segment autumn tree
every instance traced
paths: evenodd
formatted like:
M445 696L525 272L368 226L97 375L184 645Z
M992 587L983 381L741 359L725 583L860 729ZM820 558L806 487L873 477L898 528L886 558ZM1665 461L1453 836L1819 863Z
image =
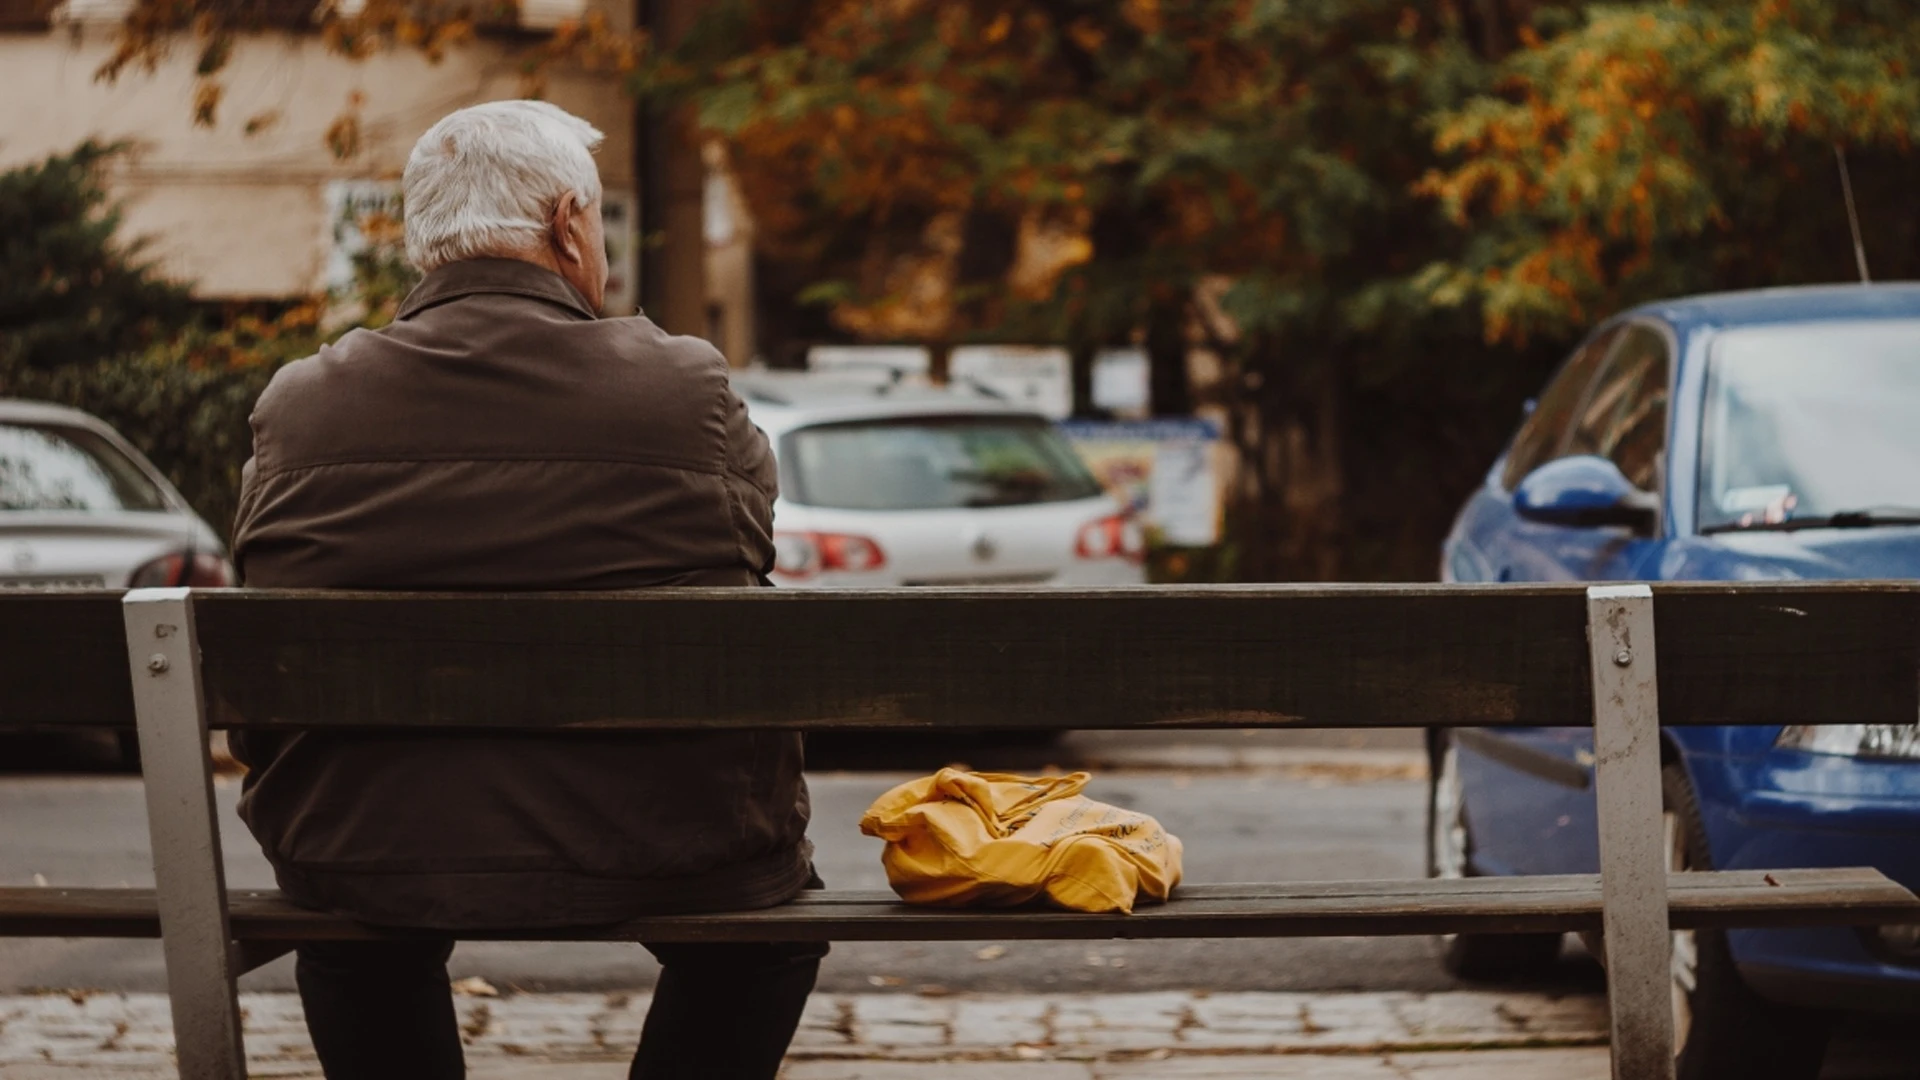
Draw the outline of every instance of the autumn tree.
M1920 124L1920 23L1905 0L1694 0L1583 7L1551 36L1523 26L1524 47L1501 65L1497 94L1481 95L1439 115L1438 146L1448 159L1423 185L1464 228L1469 242L1425 278L1436 300L1482 311L1490 338L1565 334L1619 307L1648 298L1708 290L1853 279L1857 269L1839 155L1857 188L1867 261L1885 278L1920 272L1920 162L1912 145Z
M1450 511L1484 469L1554 356L1597 317L1660 294L1848 277L1854 264L1834 148L1852 165L1871 261L1884 276L1911 273L1920 251L1912 137L1920 110L1920 26L1902 0L1287 0L715 0L672 50L583 23L526 50L527 70L576 61L631 70L634 91L694 105L701 132L724 145L782 295L871 337L1061 341L1084 359L1096 345L1139 339L1156 357L1159 404L1178 408L1180 356L1197 341L1219 361L1218 397L1241 461L1233 510L1240 576L1256 578L1427 577ZM480 16L420 0L371 0L362 16L324 24L349 47L448 48ZM265 0L143 0L145 41L195 33L204 50Z
M1413 277L1461 240L1415 187L1434 163L1428 118L1488 87L1491 70L1473 44L1480 26L1444 3L1432 15L1391 0L1327 0L1252 6L1232 0L1025 3L816 0L806 3L732 5L704 63L702 122L724 138L773 252L816 261L853 237L924 243L957 268L973 249L971 233L938 223L997 222L1014 236L1012 274L981 286L956 274L948 311L974 303L965 330L1084 345L1140 338L1159 359L1161 406L1185 407L1169 368L1184 374L1187 342L1200 339L1223 364L1221 391L1242 463L1236 510L1244 573L1260 577L1333 577L1344 573L1353 397L1393 383L1406 357L1434 336L1473 337L1467 319L1434 312ZM899 259L866 262L835 298L848 310L914 304L915 292L894 287ZM1031 272L1049 243L1060 257L1044 275Z
M187 290L164 279L145 256L140 242L116 235L121 217L110 201L102 174L120 149L87 141L72 151L0 174L0 394L25 374L87 364L140 349L182 327L191 317Z
M1613 4L1512 0L1428 4L1359 0L1263 5L1211 0L811 3L731 5L701 69L705 124L727 138L771 239L807 257L886 222L897 239L926 219L1014 221L1022 240L1051 229L1080 239L1056 276L936 295L975 298L975 324L994 332L1072 342L1136 335L1152 343L1197 334L1224 363L1223 398L1242 460L1236 517L1250 577L1320 577L1410 570L1513 421L1509 404L1566 342L1613 309L1660 295L1848 277L1855 266L1834 148L1847 153L1868 224L1868 256L1886 276L1912 273L1917 257L1915 126L1920 24L1898 0L1653 0ZM838 295L843 305L912 303L913 294L869 273ZM1362 549L1405 521L1419 525L1386 560ZM935 234L954 265L969 251L961 230Z
M1415 188L1434 162L1430 116L1489 86L1485 51L1518 0L1416 8L1393 0L1303 0L1270 6L1234 0L885 0L721 0L674 49L633 53L635 90L696 102L701 130L725 143L769 265L799 269L789 294L828 307L845 330L888 339L1060 341L1083 360L1099 345L1141 339L1154 359L1157 407L1183 412L1188 345L1203 341L1224 371L1215 388L1243 463L1235 506L1241 574L1263 578L1395 573L1382 559L1349 560L1355 535L1377 536L1373 518L1352 516L1352 474L1371 484L1403 471L1348 467L1357 450L1407 458L1399 433L1462 427L1449 421L1375 428L1364 420L1401 405L1445 413L1448 398L1485 396L1470 357L1444 346L1445 363L1420 363L1434 342L1477 341L1468 314L1433 310L1411 278L1458 246L1454 229ZM326 16L329 34L403 47L440 40L420 8L387 0L381 22ZM173 23L214 43L254 0L170 0ZM1434 521L1471 468L1419 489L1420 513L1391 491L1380 522ZM540 63L608 50L603 35L567 32L537 52ZM1488 442L1476 403L1455 442L1482 448ZM1416 552L1425 535L1380 546ZM195 7L219 13L213 20L182 22Z

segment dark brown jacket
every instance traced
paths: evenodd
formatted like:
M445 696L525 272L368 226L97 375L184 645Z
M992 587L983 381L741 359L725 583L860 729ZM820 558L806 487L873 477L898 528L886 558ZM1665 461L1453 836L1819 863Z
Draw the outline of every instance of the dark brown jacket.
M435 270L407 299L390 328L356 332L278 373L253 412L254 454L243 479L234 555L247 586L430 590L612 589L663 585L758 586L772 563L771 518L777 478L767 442L729 387L726 362L705 341L668 335L645 318L599 319L563 278L526 262L471 259ZM240 811L274 865L282 888L299 902L386 924L452 929L589 925L659 911L765 907L791 898L809 878L808 810L798 735L771 733L568 735L539 736L255 735L236 741L236 754L250 767Z

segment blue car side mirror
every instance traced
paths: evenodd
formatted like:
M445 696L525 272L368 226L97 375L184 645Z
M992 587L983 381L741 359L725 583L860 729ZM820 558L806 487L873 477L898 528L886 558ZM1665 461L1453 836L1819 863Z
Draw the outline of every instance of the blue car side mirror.
M1600 456L1582 455L1553 460L1532 471L1517 486L1512 497L1515 512L1524 519L1541 523L1577 527L1627 527L1640 534L1651 534L1657 521L1658 498L1634 486L1612 461Z

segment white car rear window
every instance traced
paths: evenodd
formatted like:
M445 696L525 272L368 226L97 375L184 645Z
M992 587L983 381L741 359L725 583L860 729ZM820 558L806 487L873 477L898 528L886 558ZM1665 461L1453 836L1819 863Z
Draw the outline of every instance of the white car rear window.
M100 435L84 428L0 422L0 511L77 511L82 512L159 511L167 509L162 493L133 462Z
M1102 490L1068 443L1042 418L958 416L922 417L821 425L796 429L783 439L783 480L789 500L804 505L856 510L907 510L1007 506L1076 500L1096 496Z

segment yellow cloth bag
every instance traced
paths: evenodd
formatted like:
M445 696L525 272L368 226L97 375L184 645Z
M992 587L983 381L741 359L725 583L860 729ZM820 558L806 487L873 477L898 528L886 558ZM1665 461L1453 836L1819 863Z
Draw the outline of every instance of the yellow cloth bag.
M874 802L860 821L862 832L886 841L883 863L894 891L909 903L939 906L1012 906L1043 894L1057 905L1079 912L1131 912L1138 894L1163 902L1181 878L1182 843L1151 817L1091 800L1081 794L1090 778L1087 772L1045 778L976 773L949 768L891 789Z

